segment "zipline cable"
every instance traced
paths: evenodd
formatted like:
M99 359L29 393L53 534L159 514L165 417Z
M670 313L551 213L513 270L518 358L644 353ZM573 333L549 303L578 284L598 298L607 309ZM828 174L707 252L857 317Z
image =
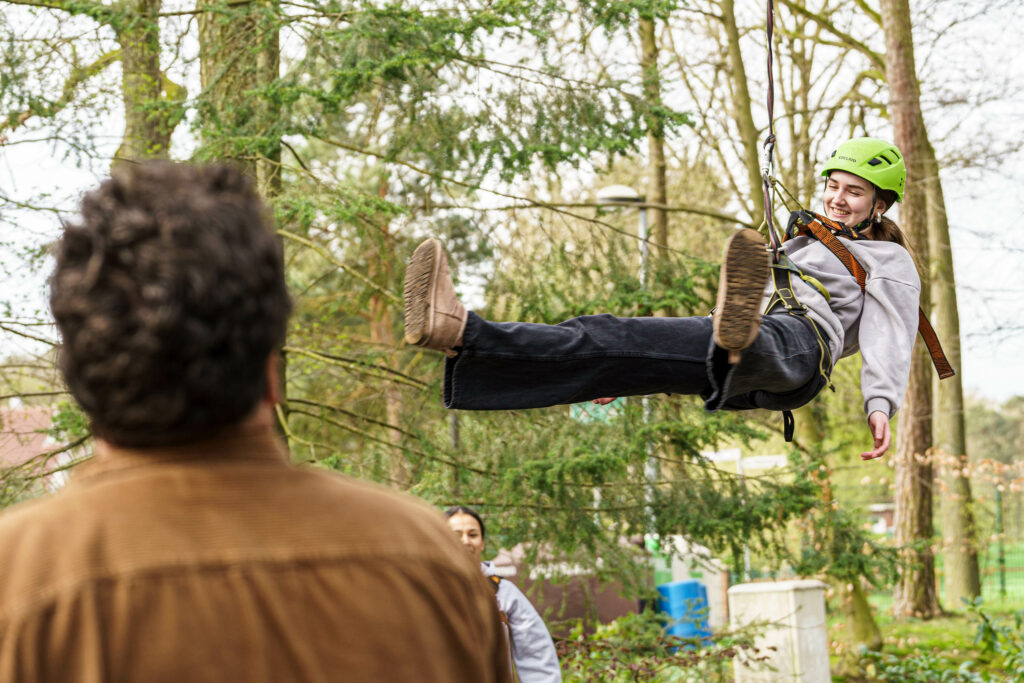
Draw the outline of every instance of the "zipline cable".
M774 90L772 45L773 41L774 15L773 0L767 0L766 33L766 47L768 88L767 89L768 133L763 146L763 164L761 169L764 211L764 216L771 248L773 261L778 264L781 242L775 226L772 208L772 186L774 165L773 156L776 139L774 124Z

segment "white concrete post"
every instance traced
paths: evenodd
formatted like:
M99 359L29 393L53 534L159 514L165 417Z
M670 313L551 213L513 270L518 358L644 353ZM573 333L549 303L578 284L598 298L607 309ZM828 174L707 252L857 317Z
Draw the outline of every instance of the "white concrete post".
M769 657L764 663L752 662L746 664L738 657L734 665L735 683L830 683L829 653L825 614L825 584L815 580L790 581L740 584L728 589L730 622L734 628L759 623L764 624L762 634L754 641L760 657Z

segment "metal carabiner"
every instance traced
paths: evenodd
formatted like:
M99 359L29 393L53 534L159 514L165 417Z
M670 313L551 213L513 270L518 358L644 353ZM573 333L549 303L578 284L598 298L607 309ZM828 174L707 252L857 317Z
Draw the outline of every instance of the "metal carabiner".
M763 155L761 171L762 175L768 178L773 178L773 153L776 140L774 134L770 134L766 139L763 145Z

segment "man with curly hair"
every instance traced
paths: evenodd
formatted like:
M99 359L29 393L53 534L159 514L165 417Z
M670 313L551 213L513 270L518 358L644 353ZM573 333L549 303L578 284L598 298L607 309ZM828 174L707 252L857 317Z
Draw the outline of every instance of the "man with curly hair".
M198 167L162 162L133 165L83 196L79 219L67 225L55 249L56 267L51 279L51 307L62 338L60 365L68 386L91 420L96 454L58 495L13 507L0 517L0 680L7 681L498 681L509 675L491 592L436 512L412 498L323 471L291 467L276 435L274 406L280 396L278 360L291 306L285 285L282 250L265 207L244 175L227 166Z

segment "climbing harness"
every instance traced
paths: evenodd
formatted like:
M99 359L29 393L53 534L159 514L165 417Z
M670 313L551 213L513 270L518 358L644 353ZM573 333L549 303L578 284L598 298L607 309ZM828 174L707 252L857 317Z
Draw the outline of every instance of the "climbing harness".
M502 625L502 630L506 639L509 669L512 674L514 683L518 683L520 680L514 662L512 654L513 640L512 629L511 624L506 612L498 606L498 612L499 620ZM492 585L496 599L501 583L501 577L494 575L490 575L486 577Z
M856 280L862 292L866 290L866 271L836 235L840 235L849 239L864 239L859 232L818 214L806 211L797 211L792 213L786 232L787 238L799 235L808 236L821 242L837 257ZM955 372L946 357L940 342L923 309L919 307L918 331L925 343L940 380L954 376Z
M797 298L792 287L792 276L795 275L819 291L828 303L831 299L829 292L817 279L803 273L781 249L777 254L780 260L771 267L772 286L774 290L765 307L762 315L768 315L780 306L784 308L788 314L802 320L814 333L819 349L819 373L828 388L835 392L830 376L833 364L830 349L825 337L818 325L807 313L807 308ZM791 410L782 410L784 439L787 443L792 441L795 428L795 420Z
M778 251L779 261L771 266L773 292L763 312L766 316L781 305L789 314L804 320L814 332L820 351L819 372L828 387L834 391L830 378L832 359L827 341L817 323L807 314L808 310L797 298L792 288L792 276L795 275L821 293L828 303L831 298L829 292L817 279L803 273L784 252ZM852 240L865 239L857 229L848 227L815 213L800 210L792 212L783 240L803 236L818 240L830 250L854 277L863 293L866 288L866 271L849 250L836 236L841 236ZM943 351L941 344L924 311L919 307L918 329L941 381L955 374ZM786 442L792 441L795 421L791 411L783 410L784 436Z

